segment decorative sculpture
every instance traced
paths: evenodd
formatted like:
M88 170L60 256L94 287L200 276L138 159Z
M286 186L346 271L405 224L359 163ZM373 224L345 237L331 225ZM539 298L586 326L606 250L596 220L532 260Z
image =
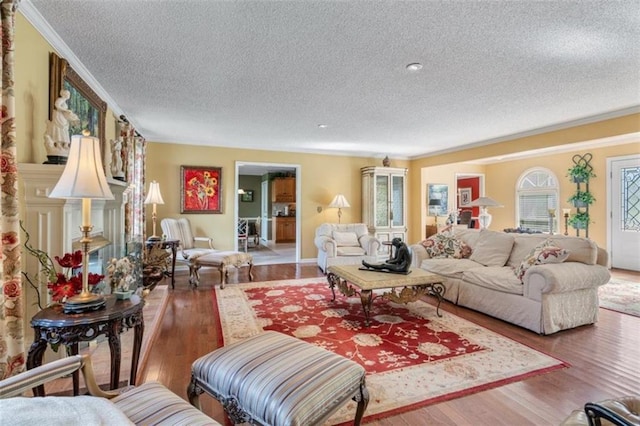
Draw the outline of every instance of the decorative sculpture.
M121 137L111 141L112 145L111 155L112 153L111 166L111 173L114 179L125 181L125 177L123 168L124 162L123 164L122 154L123 142Z
M76 123L80 121L77 115L68 108L67 101L70 97L70 91L62 89L54 104L54 108L52 120L47 120L46 125L46 129L44 137L48 160L44 164L66 164L69 153L70 144L69 123Z
M361 270L403 274L409 274L412 260L411 252L407 245L399 238L394 238L392 241L392 246L395 247L395 256L386 262L381 264L371 264L363 260Z

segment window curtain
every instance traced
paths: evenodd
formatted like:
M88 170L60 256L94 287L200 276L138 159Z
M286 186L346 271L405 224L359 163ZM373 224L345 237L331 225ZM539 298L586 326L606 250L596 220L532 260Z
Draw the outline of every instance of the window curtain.
M0 49L1 58L0 69L2 77L1 90L2 95L0 120L2 133L2 156L0 185L1 189L0 206L2 213L0 220L0 231L2 235L0 248L0 380L21 372L25 367L23 316L23 301L21 274L20 270L21 256L17 175L17 156L15 118L14 78L14 35L15 15L19 0L1 0L1 31L2 42Z
M127 197L129 201L125 206L125 240L128 242L142 242L144 239L145 221L145 207L144 203L145 195L145 186L144 175L145 177L146 140L138 134L134 127L128 121L124 121L121 127L120 135L124 142L125 152L125 173L126 181L130 183L127 189Z

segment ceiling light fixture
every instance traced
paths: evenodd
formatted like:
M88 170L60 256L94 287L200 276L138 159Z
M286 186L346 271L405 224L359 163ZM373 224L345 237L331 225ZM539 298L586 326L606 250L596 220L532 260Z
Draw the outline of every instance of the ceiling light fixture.
M407 71L416 72L422 69L423 67L423 65L419 63L411 63L406 66Z
M323 129L327 128L329 126L326 124L318 124L318 128Z

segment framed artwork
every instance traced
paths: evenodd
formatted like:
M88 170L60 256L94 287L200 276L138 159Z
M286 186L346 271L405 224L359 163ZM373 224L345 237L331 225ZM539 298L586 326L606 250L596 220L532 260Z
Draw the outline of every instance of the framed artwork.
M181 166L181 213L202 214L222 214L221 184L222 168L218 167L186 166Z
M460 207L467 206L471 203L472 192L471 188L460 188L459 192L460 194Z
M449 212L448 205L448 185L444 184L427 184L427 197L428 215L432 216L439 215L445 215Z
M241 201L244 202L253 202L254 200L254 191L252 190L244 190L244 192L245 193L241 194Z
M63 89L70 91L70 96L67 102L68 108L76 114L81 122L77 123L69 123L70 135L81 134L84 129L89 130L91 136L97 137L100 141L101 150L104 154L105 142L105 125L107 105L93 90L73 69L66 60L51 52L50 56L49 89L49 120L52 120L55 107L55 102Z

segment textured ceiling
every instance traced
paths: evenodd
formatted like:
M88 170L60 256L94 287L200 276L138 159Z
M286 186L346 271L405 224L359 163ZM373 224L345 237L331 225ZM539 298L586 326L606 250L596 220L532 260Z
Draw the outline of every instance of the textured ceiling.
M573 121L620 115L637 109L640 104L640 1L352 1L22 0L19 10L48 38L59 38L68 48L60 52L76 69L85 67L116 112L124 114L149 141L279 150L413 158ZM406 65L417 61L424 66L420 72L408 72ZM60 42L49 41L60 51Z

